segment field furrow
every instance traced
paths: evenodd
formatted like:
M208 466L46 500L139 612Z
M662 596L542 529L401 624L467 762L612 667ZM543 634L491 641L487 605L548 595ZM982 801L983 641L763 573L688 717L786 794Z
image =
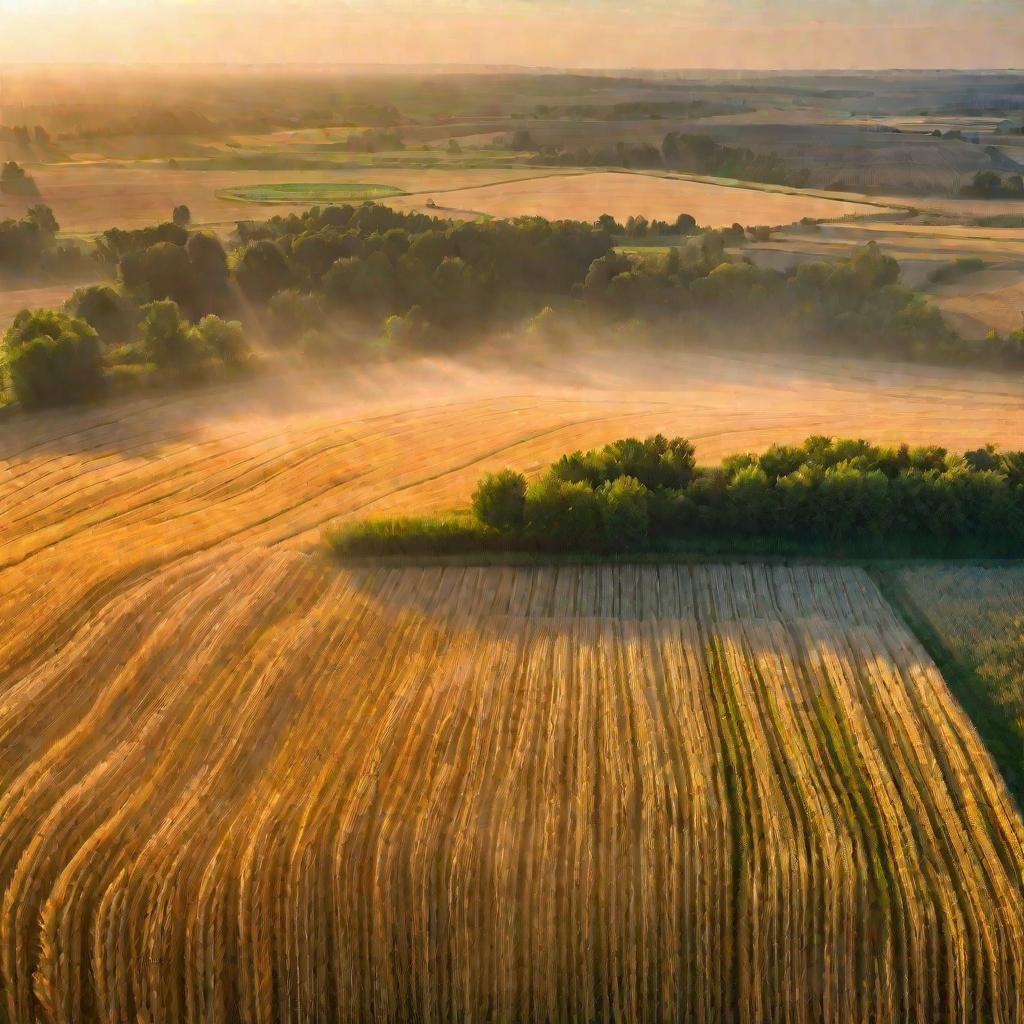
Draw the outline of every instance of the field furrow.
M1024 1011L1024 829L992 763L935 667L861 571L835 568L636 566L339 570L297 553L228 546L184 559L125 588L65 642L1 681L0 976L10 1021L217 1022L583 1019L656 1021L1018 1021Z

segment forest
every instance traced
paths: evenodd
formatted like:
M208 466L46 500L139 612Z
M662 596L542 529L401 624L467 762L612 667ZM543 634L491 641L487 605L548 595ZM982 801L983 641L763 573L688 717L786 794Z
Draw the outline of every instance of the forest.
M305 212L237 224L236 238L226 246L215 235L190 229L188 208L178 207L171 221L143 229L110 229L98 236L92 256L114 280L79 289L61 311L24 311L5 336L5 362L14 393L26 406L92 399L110 386L197 380L254 364L247 337L255 331L280 352L338 363L369 357L368 339L380 338L385 352L455 352L482 339L527 333L554 347L622 324L642 324L659 346L684 344L692 336L732 345L740 335L776 345L810 344L836 353L1019 366L1024 348L1024 331L991 337L984 345L965 343L919 295L902 284L898 262L870 243L846 256L805 262L789 272L757 267L727 250L745 229L701 230L685 212L671 224L630 217L626 226L605 215L593 223L532 217L464 223L367 203L313 208ZM0 224L0 264L81 262L82 252L54 246L57 224L45 206L35 206L23 221ZM622 238L667 231L672 244L648 253L620 251Z

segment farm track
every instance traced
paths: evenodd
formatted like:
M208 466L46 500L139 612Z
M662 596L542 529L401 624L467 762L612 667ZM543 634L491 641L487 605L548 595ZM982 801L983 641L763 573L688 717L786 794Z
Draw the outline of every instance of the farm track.
M724 566L336 571L299 553L231 545L183 561L111 599L71 639L0 690L0 967L10 1021L232 1021L399 1020L1016 1021L1024 1014L1024 831L985 753L934 667L861 571Z

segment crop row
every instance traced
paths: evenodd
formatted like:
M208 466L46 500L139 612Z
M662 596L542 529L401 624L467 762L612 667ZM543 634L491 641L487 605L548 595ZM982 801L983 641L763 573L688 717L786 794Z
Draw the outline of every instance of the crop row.
M11 1024L34 1021L256 1022L449 1020L960 1021L1024 1019L1024 829L986 753L931 662L859 570L750 566L331 571L298 554L227 546L198 555L135 582L94 609L88 626L5 682L0 695L0 974Z

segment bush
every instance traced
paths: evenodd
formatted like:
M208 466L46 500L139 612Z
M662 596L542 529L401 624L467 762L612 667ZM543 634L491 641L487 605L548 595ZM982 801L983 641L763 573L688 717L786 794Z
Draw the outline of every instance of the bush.
M935 269L929 276L929 281L938 284L951 282L969 274L981 271L986 267L984 261L977 257L959 257Z
M196 347L200 353L205 352L219 359L225 366L235 369L245 366L251 355L251 350L246 340L241 323L237 321L225 321L215 315L207 315L193 329Z
M601 519L597 498L592 488L583 482L566 482L551 473L527 488L524 507L524 533L539 546L557 550L600 550L603 535Z
M94 285L77 289L65 305L66 312L89 323L107 346L120 346L130 341L135 331L137 320L137 309L129 299L108 285Z
M130 392L156 385L159 380L159 370L154 364L120 363L110 367L108 374L111 385L115 392Z
M650 521L648 489L633 476L621 476L613 482L607 482L596 492L599 506L605 547L612 552L642 550L648 546Z
M502 532L517 533L523 528L526 487L526 481L523 475L510 469L506 469L496 473L490 473L481 478L472 496L472 511L480 522Z
M99 395L103 388L102 355L101 343L94 329L82 320L50 310L25 310L18 314L5 337L6 360L11 381L17 399L27 407L68 404L92 399Z
M173 370L182 375L193 375L198 372L202 362L203 353L200 341L181 317L177 304L169 299L148 304L141 309L140 340L148 360L163 369Z
M508 544L499 534L474 520L463 517L397 517L338 524L325 532L325 539L338 555L358 557L386 555L424 555L453 554L506 549Z

